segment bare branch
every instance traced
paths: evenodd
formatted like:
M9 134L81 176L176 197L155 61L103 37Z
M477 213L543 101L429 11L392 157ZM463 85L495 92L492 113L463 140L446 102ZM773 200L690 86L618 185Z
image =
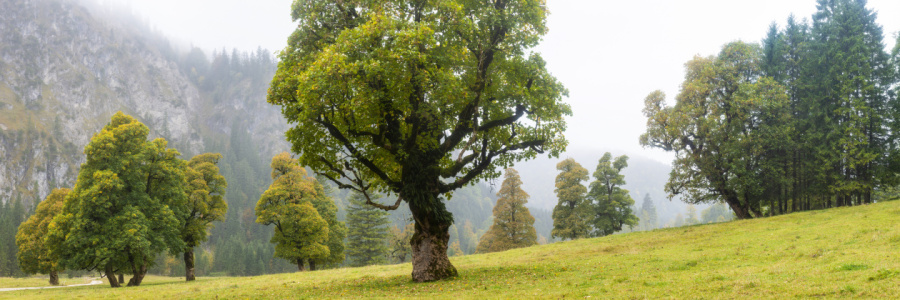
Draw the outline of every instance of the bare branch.
M398 195L398 198L394 205L389 206L383 205L372 201L370 197L367 192L363 191L362 193L366 199L366 204L386 211L390 211L398 209L402 201L402 197Z
M448 184L441 184L439 187L439 192L444 193L460 188L468 183L476 177L484 172L491 164L494 158L508 153L514 151L528 148L540 152L536 147L543 145L547 140L539 139L541 140L534 140L526 141L513 145L511 145L497 151L482 151L481 158L469 172L452 183ZM454 176L459 172L453 173L447 171L446 174L450 177ZM487 139L483 139L483 149L485 149Z
M393 180L382 170L366 157L360 153L358 149L347 139L341 131L327 120L327 118L313 119L313 121L326 128L332 136L336 139L349 151L351 156L362 164L382 180L390 186L394 187L397 186L397 182ZM342 176L347 177L344 173Z

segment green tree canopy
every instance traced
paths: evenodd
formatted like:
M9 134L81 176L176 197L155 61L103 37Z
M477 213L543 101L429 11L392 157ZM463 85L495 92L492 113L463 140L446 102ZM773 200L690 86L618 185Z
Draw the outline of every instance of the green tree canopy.
M19 226L16 236L16 244L18 248L17 257L21 271L29 274L40 273L50 274L50 284L55 285L59 284L58 272L63 269L59 264L59 259L48 247L45 241L48 232L48 228L53 218L61 212L65 199L71 190L64 188L59 188L52 191L44 201L40 202L34 214Z
M120 286L114 273L129 271L134 275L129 282L129 286L139 285L148 268L158 254L168 249L171 254L180 253L185 247L180 235L180 230L183 226L185 199L184 161L178 158L179 152L168 147L164 139L147 140L149 129L143 124L119 111L100 132L94 135L84 151L87 161L81 166L75 187L66 199L63 210L49 225L48 242L51 246L51 254L60 256L61 264L69 269L90 270L100 270L105 273L112 287Z
M589 204L586 199L587 188L581 183L588 179L588 171L584 168L571 157L557 164L557 168L560 172L556 178L556 187L555 191L559 202L554 208L552 216L554 221L554 226L551 232L551 236L566 239L575 239L587 237L589 234Z
M595 179L590 185L588 196L592 204L593 212L592 224L593 228L592 236L606 236L621 230L624 225L632 226L637 225L638 219L633 214L631 208L635 202L622 186L626 183L621 172L627 165L627 156L623 155L613 159L611 154L607 152L601 158L593 175Z
M213 226L212 222L224 220L228 206L224 198L227 187L227 181L220 173L217 164L223 155L216 153L205 153L193 157L187 164L185 173L187 200L186 219L181 231L181 236L185 243L184 256L186 280L191 281L195 279L194 272L194 248L208 239L208 230Z
M275 225L275 233L270 241L276 245L274 256L291 261L302 271L306 262L310 262L310 269L315 269L315 261L327 261L332 254L328 244L330 231L328 222L320 213L316 206L327 206L326 202L331 199L323 195L324 191L315 178L308 177L304 168L300 167L295 159L291 158L288 153L282 153L273 157L271 165L273 182L270 186L261 196L256 206L255 212L257 217L256 222L265 225ZM331 201L332 217L336 212L336 208Z
M665 106L665 95L659 91L652 92L645 100L644 114L648 119L646 132L639 138L642 145L675 152L675 159L666 189L670 196L687 193L686 201L693 203L705 203L725 201L740 219L761 215L760 202L764 199L767 183L784 181L783 165L785 155L791 147L787 92L784 87L767 77L760 77L761 50L758 46L741 42L734 42L725 46L717 57L696 57L686 64L686 76L675 107Z
M480 240L476 252L481 253L495 252L536 245L537 234L533 225L535 220L525 205L529 197L527 193L521 189L522 182L516 170L512 168L507 168L505 178L498 193L499 198L493 210L494 222Z
M310 202L303 202L298 204L292 203L279 207L279 218L273 223L276 227L276 231L271 240L275 245L275 256L288 260L298 265L299 270L304 271L304 260L313 261L326 259L330 253L326 244L329 232L326 221L321 218Z
M327 177L340 187L355 190L364 194L378 192L399 195L395 205L367 203L385 209L396 209L401 201L407 201L416 225L413 237L413 278L417 281L439 280L458 274L446 256L452 215L446 209L443 196L476 180L497 177L499 168L547 151L556 156L565 146L563 116L570 114L570 107L560 101L566 90L547 70L540 55L528 52L546 31L546 5L541 1L509 0L483 1L297 1L292 4L291 16L299 25L280 54L279 67L269 89L268 102L281 106L284 115L293 126L286 134L302 164Z
M805 96L819 108L811 111L811 120L817 127L813 136L818 163L824 176L824 191L835 198L836 206L852 205L852 203L871 203L871 192L877 184L896 182L900 165L897 161L897 146L889 124L897 119L897 101L888 94L889 87L897 84L897 78L888 64L889 56L884 49L882 27L875 22L876 12L867 8L865 0L817 0L817 10L812 19L810 48L812 56L809 62L809 91Z
M388 228L387 226L390 222L388 218L389 213L366 204L365 199L361 194L356 193L352 193L349 199L350 205L347 210L347 217L346 222L348 229L347 255L351 266L362 266L385 263L388 256Z

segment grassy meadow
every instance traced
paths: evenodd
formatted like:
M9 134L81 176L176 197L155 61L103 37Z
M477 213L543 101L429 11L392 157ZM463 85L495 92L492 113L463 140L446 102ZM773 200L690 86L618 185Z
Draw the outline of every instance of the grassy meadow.
M9 288L32 287L39 287L50 286L49 282L49 278L46 274L42 276L34 276L22 278L16 278L0 277L0 289ZM96 279L84 277L69 278L64 274L59 277L60 284L64 285L87 284ZM0 294L0 298L5 295Z
M900 298L900 200L864 206L805 212L769 218L667 229L564 242L497 253L450 258L461 274L458 278L434 283L414 283L410 281L411 264L406 264L248 277L203 277L187 284L183 279L149 276L142 286L113 289L106 284L91 286L54 289L0 292L0 298L34 299L85 298L189 299L194 298L254 299L261 298L295 299L342 298L389 298L394 299L427 298L457 299L462 298L494 299L545 298L623 298L627 299L690 298L847 298ZM0 279L0 288L4 287L11 279Z

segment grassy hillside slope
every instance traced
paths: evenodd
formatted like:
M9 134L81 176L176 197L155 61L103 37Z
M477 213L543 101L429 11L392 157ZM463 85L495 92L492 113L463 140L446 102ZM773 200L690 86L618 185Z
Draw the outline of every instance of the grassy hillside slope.
M800 213L770 218L633 233L559 243L491 254L451 258L460 272L460 277L447 281L418 284L410 282L411 265L406 264L251 277L200 278L197 282L185 283L179 278L155 277L142 287L111 289L108 285L59 289L0 293L0 298L148 298L164 299L199 298L356 298L364 297L403 298L638 298L742 298L835 297L900 298L900 200L866 206Z

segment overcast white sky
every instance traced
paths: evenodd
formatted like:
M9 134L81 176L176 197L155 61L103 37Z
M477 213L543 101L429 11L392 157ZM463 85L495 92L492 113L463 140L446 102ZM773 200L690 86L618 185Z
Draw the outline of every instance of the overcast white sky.
M773 20L782 25L792 12L798 19L809 18L815 11L815 0L748 0L744 1L702 0L681 1L663 0L596 1L592 0L547 0L551 14L548 21L550 32L536 50L543 54L549 69L571 91L568 101L574 110L566 135L570 142L569 150L601 149L653 158L668 164L672 156L657 150L642 149L637 139L645 127L645 120L641 113L644 97L655 89L662 89L673 103L683 77L683 64L697 54L705 56L716 54L723 44L737 40L760 42ZM235 48L251 51L259 46L274 52L283 48L295 25L290 21L290 0L117 0L130 2L133 9L158 29L177 40L207 49ZM878 23L883 26L887 47L893 47L896 32L900 31L900 0L870 0L868 6L878 12Z

